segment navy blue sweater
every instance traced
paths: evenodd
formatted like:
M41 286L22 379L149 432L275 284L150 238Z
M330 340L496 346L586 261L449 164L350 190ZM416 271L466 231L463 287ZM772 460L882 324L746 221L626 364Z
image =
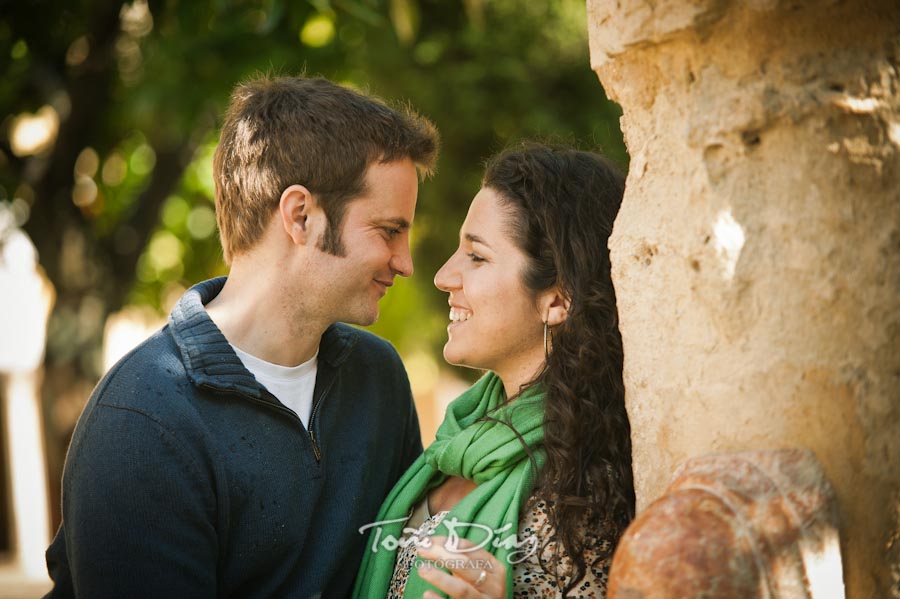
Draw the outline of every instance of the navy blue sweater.
M63 522L47 553L48 568L56 586L47 597L123 598L306 597L338 598L349 596L367 538L357 528L374 521L383 498L422 449L417 419L405 371L393 347L375 336L340 324L330 327L321 339L312 413L308 431L294 412L283 406L247 371L202 306L221 290L224 278L201 283L187 292L173 310L168 325L120 361L98 384L79 419L66 459L62 496Z

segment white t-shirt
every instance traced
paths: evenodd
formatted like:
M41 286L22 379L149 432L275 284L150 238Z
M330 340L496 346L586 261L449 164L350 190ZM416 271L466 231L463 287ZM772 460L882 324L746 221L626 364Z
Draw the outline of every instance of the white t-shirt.
M308 429L316 378L318 349L311 359L299 365L292 367L286 367L268 362L247 353L232 345L233 350L246 368L254 375L258 382L262 385L283 404L297 414L306 428Z

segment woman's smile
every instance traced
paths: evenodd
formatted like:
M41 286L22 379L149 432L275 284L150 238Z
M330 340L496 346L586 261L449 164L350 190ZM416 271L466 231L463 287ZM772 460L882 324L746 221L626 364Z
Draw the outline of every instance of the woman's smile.
M468 320L472 315L471 311L466 309L454 306L451 306L449 314L449 318L451 322L449 326L452 326L456 324L460 324Z

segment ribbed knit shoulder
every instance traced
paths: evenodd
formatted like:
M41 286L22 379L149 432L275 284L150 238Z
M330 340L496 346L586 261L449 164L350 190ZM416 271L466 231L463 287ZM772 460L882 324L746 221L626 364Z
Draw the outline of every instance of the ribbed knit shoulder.
M359 351L363 355L372 357L377 361L387 359L397 364L401 364L400 356L398 352L391 342L368 331L347 325L342 323L337 323L334 328L345 333L349 332L359 337L355 344L354 352Z
M349 371L365 371L378 382L378 386L383 389L390 389L403 390L403 393L385 393L382 401L391 401L411 397L408 375L397 349L388 341L370 332L345 325L339 324L334 326L352 330L358 337L348 358Z
M167 325L123 357L103 378L91 398L97 405L128 409L147 415L160 422L177 422L183 420L186 412L193 412L191 397L194 392L194 387L188 378L177 347L169 333Z

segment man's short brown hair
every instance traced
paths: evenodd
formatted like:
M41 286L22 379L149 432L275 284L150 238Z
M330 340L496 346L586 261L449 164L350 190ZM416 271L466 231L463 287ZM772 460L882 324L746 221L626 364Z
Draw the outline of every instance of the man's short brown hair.
M293 184L302 184L315 195L325 214L328 226L320 248L335 254L342 254L340 230L348 201L365 193L365 172L375 160L383 163L410 158L422 175L432 173L438 153L438 136L433 124L408 109L398 112L379 100L321 78L280 77L257 79L238 85L233 92L215 153L213 167L217 219L225 259L229 264L233 255L248 250L258 241L277 207L283 190Z

